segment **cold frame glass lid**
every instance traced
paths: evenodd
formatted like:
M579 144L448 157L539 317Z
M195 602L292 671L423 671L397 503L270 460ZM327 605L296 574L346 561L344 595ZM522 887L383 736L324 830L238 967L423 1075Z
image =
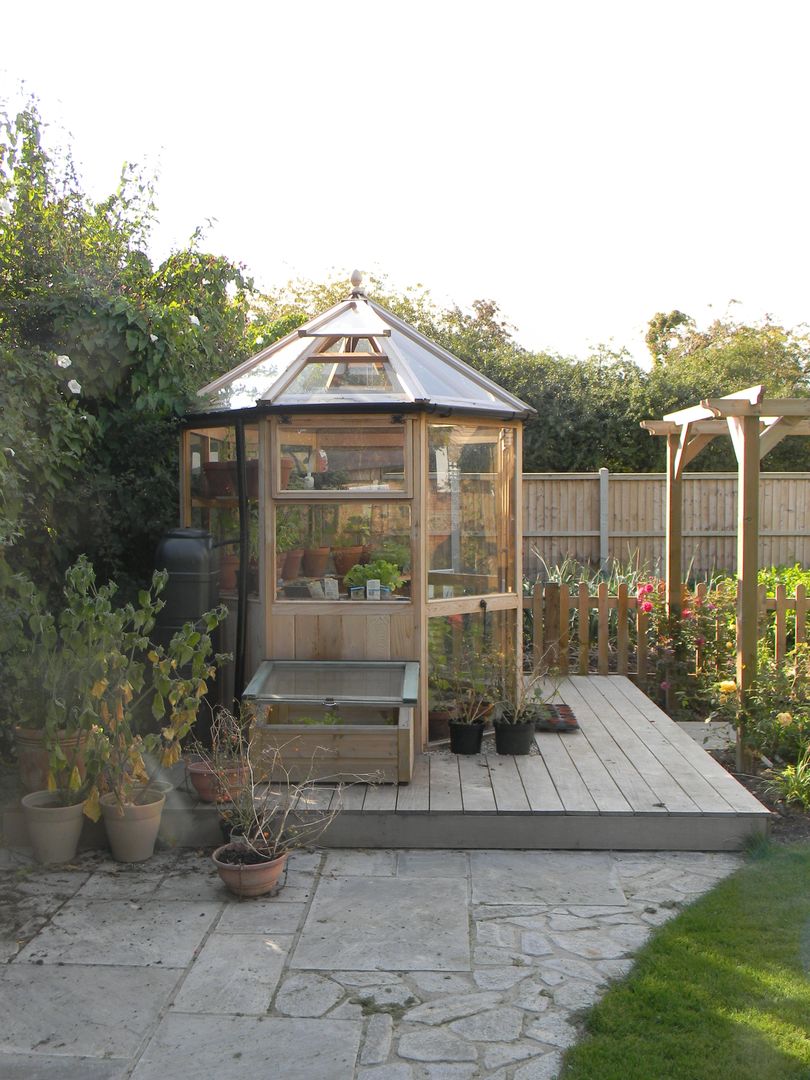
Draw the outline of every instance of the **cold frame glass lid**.
M418 682L418 662L263 661L244 693L244 698L262 703L275 702L302 702L322 704L413 705L416 701Z

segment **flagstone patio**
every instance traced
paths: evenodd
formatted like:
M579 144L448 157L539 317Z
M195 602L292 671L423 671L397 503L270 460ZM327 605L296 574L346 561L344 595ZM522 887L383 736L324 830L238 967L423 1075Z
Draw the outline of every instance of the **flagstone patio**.
M68 868L37 868L23 852L5 850L0 895L0 993L5 1003L5 1023L0 1031L0 1075L6 1080L197 1080L202 1074L224 1080L269 1075L294 1080L549 1080L558 1074L563 1049L578 1039L577 1013L600 996L610 980L624 975L650 931L740 865L738 854L689 852L429 851L347 850L293 855L285 888L275 898L238 902L225 892L203 851L165 851L139 867L115 864L100 852L87 852Z

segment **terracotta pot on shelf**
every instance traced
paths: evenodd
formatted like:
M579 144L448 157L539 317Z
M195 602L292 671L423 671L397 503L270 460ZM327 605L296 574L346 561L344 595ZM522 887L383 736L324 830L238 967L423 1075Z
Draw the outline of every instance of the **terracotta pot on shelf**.
M239 557L235 554L220 554L220 565L219 586L221 591L234 591L237 586L237 572L239 565Z
M315 578L322 577L325 573L330 555L330 547L319 547L315 548L305 549L303 555L303 576Z
M336 547L332 548L332 555L335 567L336 575L342 580L349 571L355 565L363 563L365 550L364 544L344 547Z
M257 858L251 848L239 843L228 843L216 849L211 857L221 879L230 892L239 897L247 898L260 896L279 891L283 883L282 876L286 867L288 852L283 853L274 858Z
M293 580L300 576L304 552L303 548L296 548L285 552L282 572L282 576L285 581Z
M208 497L236 496L237 490L236 461L216 462L203 462L203 469L205 480L205 487Z
M280 462L280 482L281 490L285 490L288 489L290 477L295 466L293 459L289 457L283 456Z

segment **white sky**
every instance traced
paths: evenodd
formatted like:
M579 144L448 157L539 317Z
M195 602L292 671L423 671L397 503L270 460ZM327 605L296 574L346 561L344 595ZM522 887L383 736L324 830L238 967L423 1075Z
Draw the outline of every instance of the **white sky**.
M44 119L68 129L87 192L101 198L115 187L124 159L159 167L157 256L184 242L196 225L214 217L206 246L245 264L262 286L360 268L386 273L395 285L425 284L440 302L495 298L527 347L579 354L600 340L626 346L642 359L645 324L654 312L679 307L703 321L738 299L737 316L756 319L767 312L791 326L808 320L808 56L810 4L780 0L687 2L460 0L236 2L41 3L3 7L0 95L18 102L19 81L40 98Z

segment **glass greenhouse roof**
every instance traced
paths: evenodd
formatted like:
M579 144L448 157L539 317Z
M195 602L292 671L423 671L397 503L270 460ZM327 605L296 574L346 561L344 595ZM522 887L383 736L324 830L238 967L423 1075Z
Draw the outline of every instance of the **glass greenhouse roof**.
M352 296L247 360L199 391L201 411L220 412L253 408L334 404L343 409L355 404L416 403L420 405L480 411L484 413L529 415L531 408L464 363L355 289Z

